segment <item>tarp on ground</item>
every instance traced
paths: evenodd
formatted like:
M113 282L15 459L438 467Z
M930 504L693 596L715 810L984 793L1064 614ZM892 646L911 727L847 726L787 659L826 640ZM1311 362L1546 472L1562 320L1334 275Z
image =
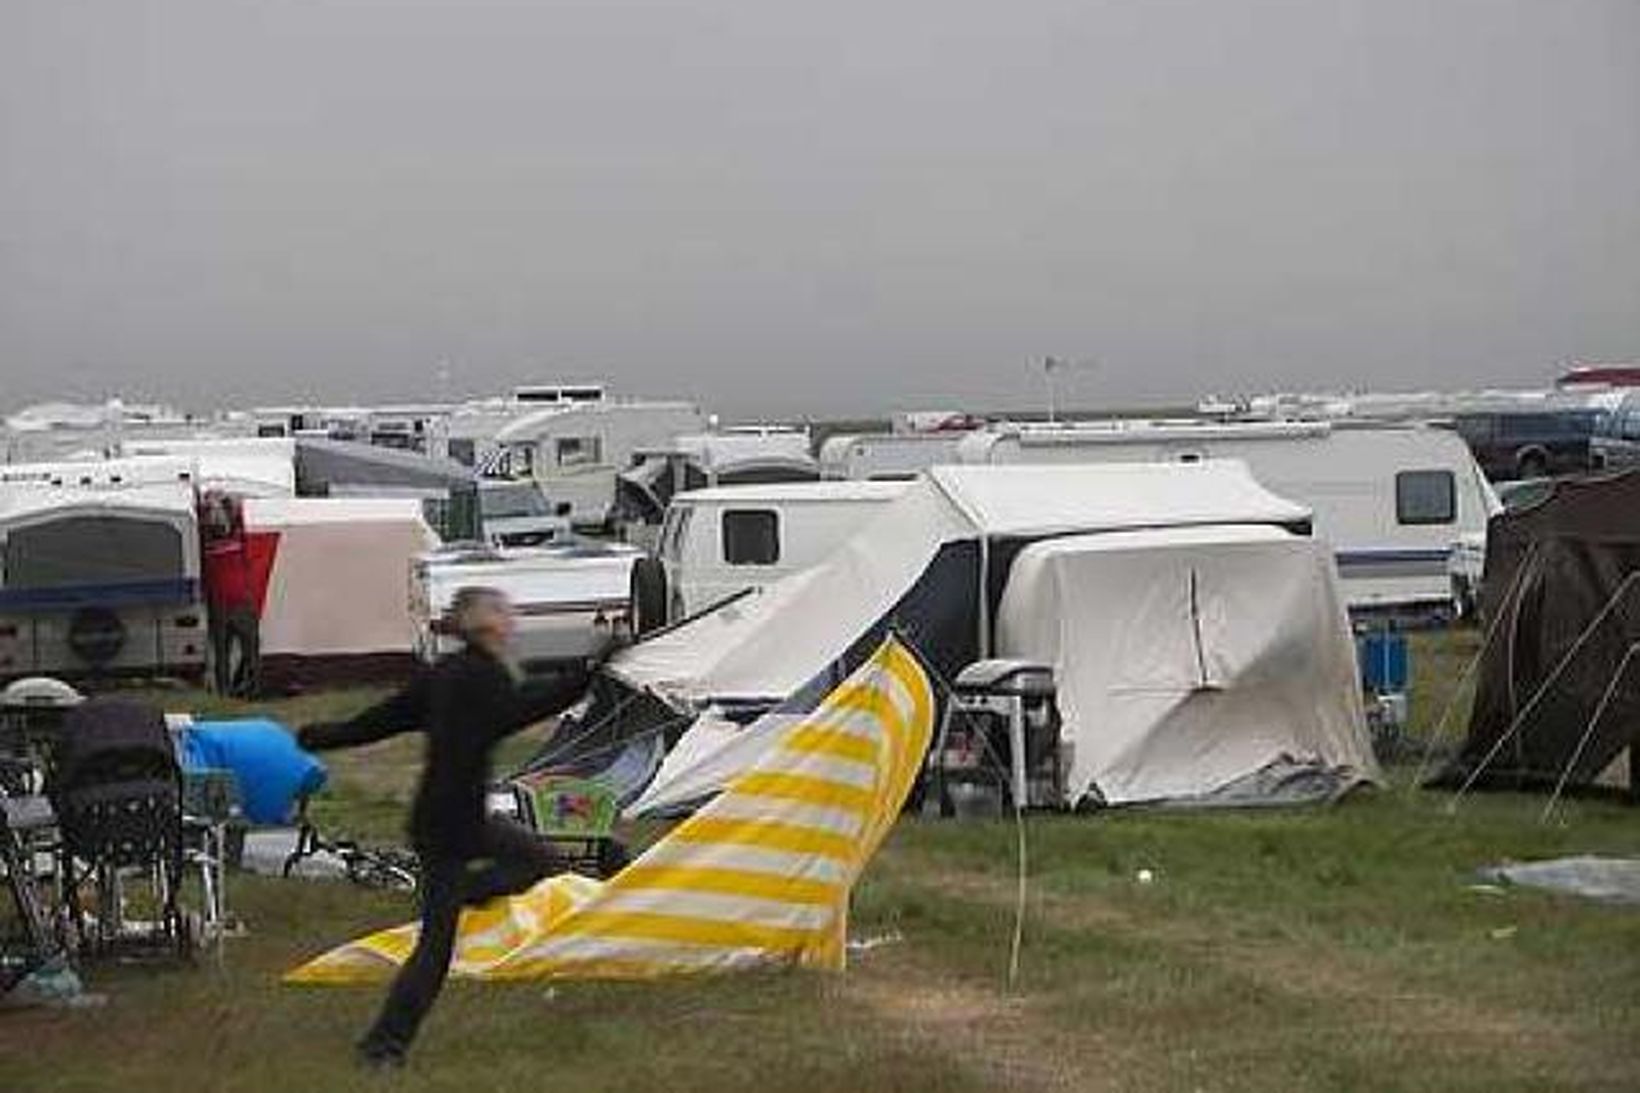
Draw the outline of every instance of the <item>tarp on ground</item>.
M775 745L733 779L725 792L663 837L606 884L567 874L543 881L527 892L463 912L451 971L457 976L490 980L542 978L639 978L786 964L839 971L845 963L848 902L851 888L900 813L932 731L934 703L929 680L914 656L890 638L811 714L787 727ZM413 949L417 926L388 929L332 951L287 974L287 982L310 984L374 983L391 975Z
M1640 719L1640 470L1556 484L1552 493L1535 505L1491 519L1481 600L1483 614L1497 628L1482 653L1468 735L1456 759L1436 780L1443 783L1519 788L1594 784L1635 739Z
M1183 802L1250 786L1249 777L1276 764L1327 773L1337 790L1378 776L1362 709L1353 640L1329 545L1270 526L1231 525L1067 537L1028 545L1015 559L997 617L997 655L1053 665L1063 738L1071 744L1070 800L1092 792L1102 803Z

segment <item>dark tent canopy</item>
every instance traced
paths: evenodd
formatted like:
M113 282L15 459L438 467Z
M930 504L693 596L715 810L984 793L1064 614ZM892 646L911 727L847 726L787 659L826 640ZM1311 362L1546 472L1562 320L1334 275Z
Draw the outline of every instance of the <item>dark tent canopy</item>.
M1466 742L1439 782L1504 787L1589 786L1618 759L1640 731L1640 470L1557 484L1552 493L1532 507L1496 515L1490 523L1481 606L1491 632L1479 666L1478 688Z

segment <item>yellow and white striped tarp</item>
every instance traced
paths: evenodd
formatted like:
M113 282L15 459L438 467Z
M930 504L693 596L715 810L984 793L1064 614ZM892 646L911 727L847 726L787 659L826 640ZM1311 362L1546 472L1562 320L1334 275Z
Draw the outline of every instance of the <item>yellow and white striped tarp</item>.
M573 978L632 978L781 964L840 970L844 963L849 891L902 809L930 738L934 714L930 684L918 661L892 636L810 715L792 723L750 767L730 780L722 794L659 840L617 876L603 883L568 874L544 880L526 893L463 912L451 973L475 979ZM363 984L387 978L412 950L417 926L410 925L379 932L336 949L286 974L287 983Z

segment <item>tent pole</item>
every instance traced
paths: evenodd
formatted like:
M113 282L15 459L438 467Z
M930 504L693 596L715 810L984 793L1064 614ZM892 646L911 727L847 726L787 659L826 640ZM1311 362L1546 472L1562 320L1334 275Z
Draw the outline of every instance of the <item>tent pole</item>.
M1596 616L1584 629L1533 694L1529 700L1455 793L1447 808L1449 814L1454 813L1461 798L1469 791L1506 744L1513 739L1526 720L1536 709L1538 704L1597 629L1640 575L1640 570L1630 573L1621 583Z
M1574 767L1581 758L1600 720L1605 713L1616 691L1618 683L1624 676L1631 662L1640 650L1640 642L1631 643L1609 682L1576 747L1564 766L1554 790L1540 817L1540 823L1547 823L1568 782Z

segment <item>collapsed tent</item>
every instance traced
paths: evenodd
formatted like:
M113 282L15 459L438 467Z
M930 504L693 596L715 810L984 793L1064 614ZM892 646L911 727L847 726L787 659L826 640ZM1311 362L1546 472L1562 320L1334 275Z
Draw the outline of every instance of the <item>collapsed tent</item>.
M839 971L844 965L849 891L903 808L931 734L935 707L929 680L914 656L890 638L808 717L792 723L757 760L735 774L724 793L666 835L604 885L569 873L543 881L527 892L463 912L451 972L476 979L568 978L631 978L785 964ZM287 983L348 984L382 980L410 955L418 927L403 925L340 947L290 972Z
M687 779L691 790L711 788L713 767L724 748L744 748L735 726L768 713L801 714L888 631L898 634L945 680L986 655L1027 655L1055 661L1072 707L1066 730L1075 747L1066 803L1198 798L1276 762L1289 761L1373 776L1346 625L1330 561L1306 538L1308 512L1260 488L1239 463L935 467L824 563L630 648L604 669L605 690L583 721L589 732L657 732L664 714L696 720L676 746L688 761L669 761L642 804L678 803L674 779ZM1215 673L1205 679L1168 664L1165 677L1144 680L1145 663L1125 661L1121 678L1107 678L1086 663L1125 641L1147 640L1117 627L1108 604L1081 594L1056 606L1049 586L1067 571L1122 573L1095 583L1158 582L1155 603L1143 599L1147 584L1124 589L1125 626L1152 625L1168 609L1167 642L1186 632L1210 637L1213 644L1169 647L1189 667L1210 656ZM1193 566L1198 594L1210 574L1212 609L1223 617L1204 628L1182 597ZM1106 687L1136 683L1156 690L1144 703L1120 696L1127 720L1116 728ZM1209 559L1222 546L1240 548L1244 572ZM1264 675L1298 668L1310 673L1278 687ZM1035 615L1060 620L1056 638L1033 628ZM1127 534L1108 551L1080 540ZM1044 556L1039 545L1061 540L1078 544ZM1287 580L1299 584L1291 598L1269 591ZM1192 527L1207 539L1176 538ZM1166 769L1138 772L1146 759ZM1236 741L1206 739L1220 731Z
M1468 735L1457 757L1436 782L1515 788L1558 785L1587 786L1598 782L1635 740L1640 717L1640 471L1556 483L1552 493L1535 505L1495 516L1490 523L1481 604L1484 617L1493 620L1491 638L1482 652ZM1633 781L1620 769L1611 772L1613 781Z

